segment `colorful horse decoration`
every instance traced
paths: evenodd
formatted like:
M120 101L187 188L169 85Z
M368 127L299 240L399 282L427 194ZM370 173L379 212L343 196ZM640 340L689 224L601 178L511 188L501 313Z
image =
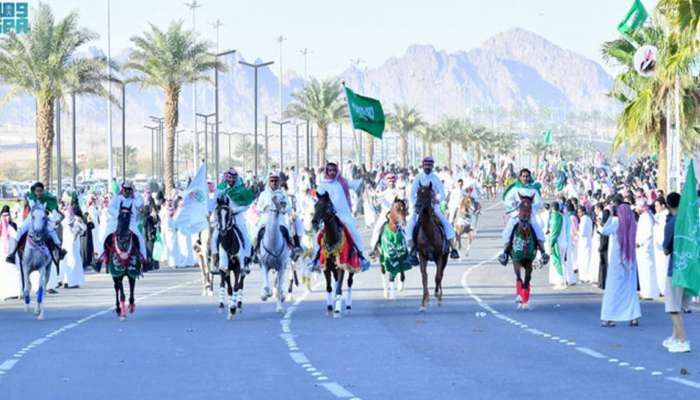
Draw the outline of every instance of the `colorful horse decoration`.
M142 275L142 267L147 263L142 258L139 249L139 239L129 228L131 217L131 208L120 205L116 230L105 238L104 245L104 251L100 258L103 264L111 275L114 283L116 301L115 314L125 321L127 309L123 281L126 275L129 285L129 299L128 310L130 314L135 312L135 302L134 295L136 279Z
M542 265L546 264L550 258L544 251L544 243L538 242L533 228L529 221L532 210L532 204L534 197L528 197L520 196L520 203L518 207L518 221L511 234L512 238L512 247L511 252L514 271L516 278L516 302L519 309L529 309L530 289L530 284L534 260L537 254L537 250L540 249L542 253ZM525 269L525 278L521 279L521 270Z
M224 289L229 297L227 319L231 321L237 312L242 312L242 306L244 282L246 274L243 270L238 254L242 249L243 237L235 221L235 216L233 210L229 205L228 197L225 196L217 201L217 205L215 209L216 225L219 232L219 242L214 245L221 246L219 252L219 257L227 257L224 264L228 266L223 270L218 267L218 263L214 266L217 270L221 277L219 292L219 309L223 309L225 300ZM233 283L231 280L231 274L233 274Z
M314 230L318 231L322 222L324 227L318 232L317 241L320 248L319 261L320 267L326 280L327 304L327 313L337 318L341 316L341 312L343 300L342 285L346 271L348 273L347 286L347 296L345 300L347 312L351 311L353 275L360 271L360 260L349 233L335 214L333 206L328 193L320 194L314 208L315 212L312 221ZM333 306L333 291L335 295L335 306ZM333 276L335 289L332 285L331 275Z
M395 280L398 274L400 278L398 289L401 292L405 278L405 271L409 270L411 266L408 260L409 256L405 235L402 225L404 225L407 213L407 207L405 201L397 198L394 201L386 217L387 221L382 230L380 238L379 253L379 257L381 269L384 298L393 300L395 297Z

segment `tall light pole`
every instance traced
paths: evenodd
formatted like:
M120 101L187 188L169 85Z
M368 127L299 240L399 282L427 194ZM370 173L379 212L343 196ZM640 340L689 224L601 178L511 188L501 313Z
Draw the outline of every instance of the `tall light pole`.
M192 117L193 129L196 134L197 131L197 107L196 100L197 96L196 89L196 82L192 81L192 105L193 111ZM196 0L192 1L184 4L192 11L192 31L196 36L196 9L202 7L202 4ZM195 134L194 144L193 148L194 160L196 160L198 156L199 150L199 144L197 135ZM196 161L194 162L193 177L196 173L197 165Z
M112 94L111 77L112 70L111 65L111 7L110 0L107 0L107 43L108 61L107 65L108 73L108 92L109 96L107 100L107 122L108 126L107 139L108 173L110 180L113 176L113 166L112 143L112 118L111 95Z
M71 108L72 130L72 184L73 190L77 190L77 168L76 145L76 97L74 91L71 95Z
M254 72L254 150L254 175L257 179L258 175L258 156L257 152L258 144L258 69L262 67L268 66L274 63L273 61L263 63L253 64L242 61L239 61L240 64L248 67L253 68Z
M144 128L149 129L151 132L151 170L152 176L155 180L155 132L160 128L157 126L150 126L144 125Z
M265 155L265 169L269 172L270 167L269 160L269 138L268 121L268 117L269 116L265 115L264 122L264 133Z
M308 80L308 58L309 54L312 54L311 50L307 49L309 48L305 48L300 51L301 53L304 57L304 84L305 86Z
M219 144L219 125L221 122L219 116L219 89L218 68L214 68L215 80L215 110L214 114L216 115L215 122L215 137L213 146L215 154L214 160L215 166L215 177L219 177L219 159L220 155ZM230 50L215 54L216 58L221 57L235 53L236 50ZM218 28L222 25L217 18L217 50L218 48Z
M208 169L209 159L208 136L207 137L208 129L208 119L212 117L216 116L216 113L212 113L208 114L197 113L197 117L198 116L204 119L204 130L205 152L205 161L207 165L207 171Z
M272 121L273 124L279 125L280 131L280 168L279 166L280 171L283 171L284 167L284 157L283 136L283 126L292 122L288 120L284 121Z
M126 97L125 90L126 92L126 82L118 80L114 80L121 85L122 102L121 107L122 121L122 136L121 138L122 156L121 164L122 168L122 181L126 183L126 120L125 115L126 105L125 101Z
M295 167L296 165L296 170L299 171L300 167L300 153L299 138L300 140L299 131L299 127L305 124L305 122L296 122L295 125L296 146L296 160Z
M179 143L179 139L180 133L182 133L186 131L185 129L179 129L181 130L176 130L175 135L175 180L176 184L179 179L179 170L180 158Z
M163 166L163 135L164 117L150 116L150 119L155 122L158 123L158 127L156 140L157 154L157 176L163 181Z
M280 72L279 77L279 120L281 121L283 117L283 109L284 111L283 104L283 42L288 39L282 35L281 35L276 38L276 40L279 44L280 55L279 62L279 68Z
M57 164L56 173L57 171L57 193L60 199L62 188L62 177L61 164L62 160L61 151L61 103L59 97L55 101L55 120L56 130L55 128L56 136L56 142Z

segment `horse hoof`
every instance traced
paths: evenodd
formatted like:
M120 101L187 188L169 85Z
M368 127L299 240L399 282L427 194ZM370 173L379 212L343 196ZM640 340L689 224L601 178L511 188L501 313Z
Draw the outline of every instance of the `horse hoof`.
M279 305L276 309L276 312L281 315L283 315L285 312L284 308L280 306Z
M233 319L234 315L233 313L229 311L229 313L227 315L227 320L229 320L229 321Z
M38 314L37 319L38 320L44 320L45 318L43 312L42 312Z
M425 313L427 309L427 307L425 306L420 306L419 308L419 312L421 313Z
M125 321L126 319L126 317L122 315L120 315L120 321Z
M334 311L333 316L334 320L335 319L341 318L341 314L340 311Z
M346 310L345 308L347 314L351 313L352 309L352 307L350 306L346 306Z
M24 306L25 312L30 312L30 308L29 304L25 304L25 308Z
M131 314L133 314L135 310L135 305L136 304L132 303L130 304L129 304L128 308L128 312Z
M440 307L442 306L442 300L438 300L437 302L437 306Z
M219 309L223 309L224 308L224 304L220 302L218 306Z
M242 310L242 302L240 301L238 301L237 304L236 303L238 309L241 310Z
M385 299L389 299L389 295L388 290L384 290L383 294L384 298Z

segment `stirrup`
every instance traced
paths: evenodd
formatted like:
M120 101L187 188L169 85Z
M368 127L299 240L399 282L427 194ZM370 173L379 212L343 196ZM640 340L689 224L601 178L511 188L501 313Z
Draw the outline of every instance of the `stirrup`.
M498 261L501 265L506 266L508 262L508 259L509 257L507 253L504 252L498 255Z

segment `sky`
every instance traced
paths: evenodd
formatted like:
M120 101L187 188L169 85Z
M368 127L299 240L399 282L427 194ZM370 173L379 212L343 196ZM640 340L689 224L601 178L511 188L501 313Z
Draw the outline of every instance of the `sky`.
M220 29L220 49L237 49L248 60L275 61L279 66L280 46L276 38L283 34L282 57L284 69L304 74L304 58L300 49L309 48L308 71L310 76L325 77L338 74L347 68L353 60L361 59L361 65L370 68L379 66L390 57L403 55L411 44L429 44L447 52L466 51L478 46L494 34L518 27L533 31L561 47L572 50L600 63L608 70L600 55L601 42L619 37L615 28L632 4L632 0L347 0L197 0L203 5L196 10L196 29L201 36L215 43L217 33L212 25L217 18L224 24ZM192 13L185 3L193 0L111 0L112 54L117 54L130 46L130 38L144 31L150 22L163 28L174 20L183 19L187 27L192 27ZM60 18L75 9L79 12L81 25L98 33L101 37L94 45L107 50L107 0L45 0ZM658 0L642 0L649 11ZM29 0L30 5L38 4L38 0Z

